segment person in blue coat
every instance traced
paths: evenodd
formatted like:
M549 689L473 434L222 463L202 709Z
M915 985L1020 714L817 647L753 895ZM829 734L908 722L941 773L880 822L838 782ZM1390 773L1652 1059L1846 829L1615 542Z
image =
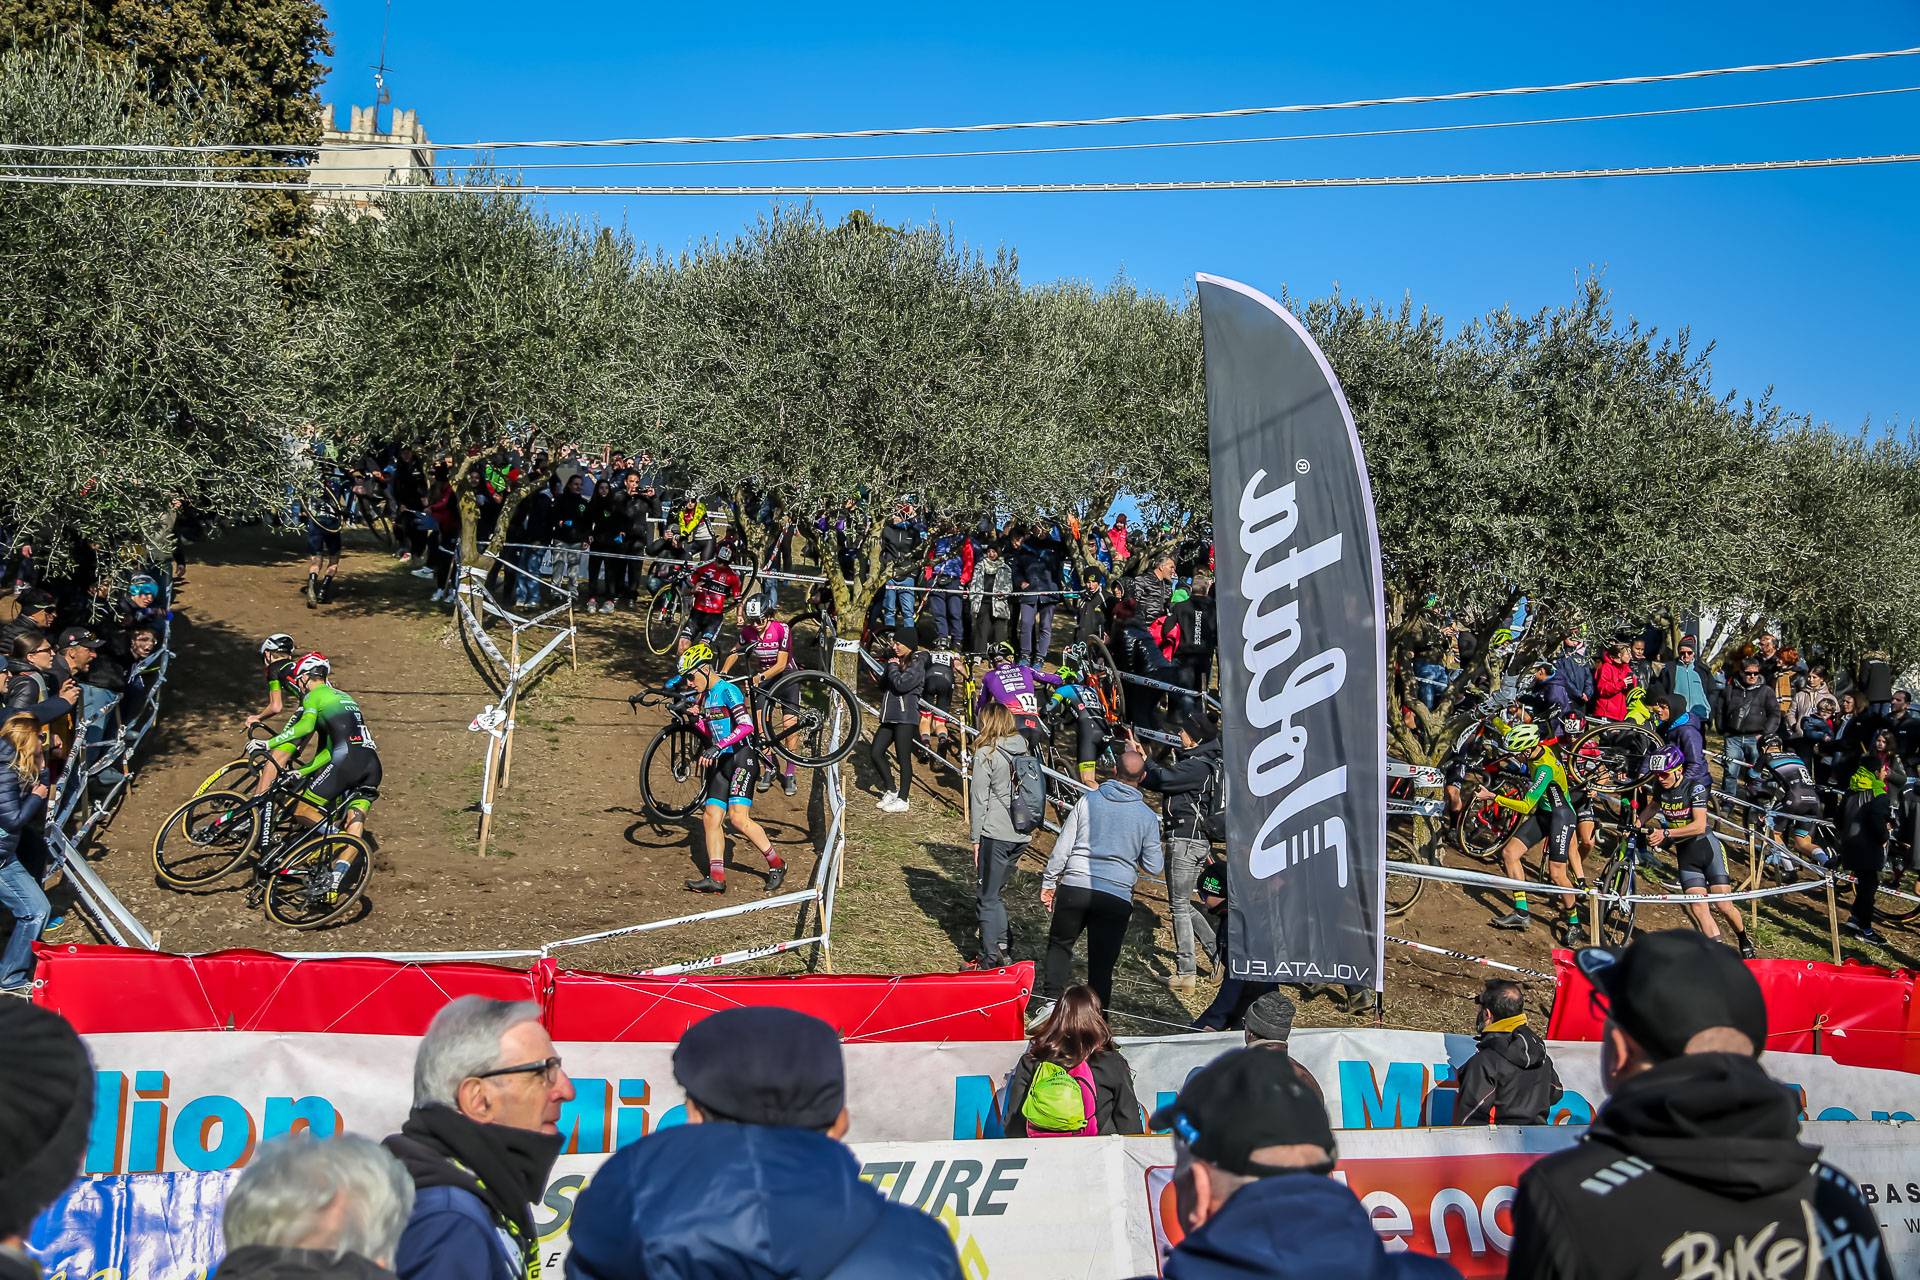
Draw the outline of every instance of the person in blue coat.
M859 1161L840 1140L849 1125L839 1036L825 1022L790 1009L745 1006L714 1013L687 1030L673 1056L674 1073L686 1093L687 1124L657 1131L617 1151L579 1195L569 1226L571 1249L564 1267L569 1280L961 1280L962 1272L947 1231L935 1218L887 1198L861 1179Z
M1303 1083L1286 1054L1247 1048L1226 1054L1191 1077L1176 1099L1150 1118L1150 1129L1172 1131L1175 1159L1174 1196L1184 1236L1167 1259L1163 1274L1170 1280L1253 1280L1264 1277L1358 1280L1458 1280L1459 1272L1441 1259L1413 1252L1387 1253L1357 1195L1332 1177L1337 1149L1323 1101Z

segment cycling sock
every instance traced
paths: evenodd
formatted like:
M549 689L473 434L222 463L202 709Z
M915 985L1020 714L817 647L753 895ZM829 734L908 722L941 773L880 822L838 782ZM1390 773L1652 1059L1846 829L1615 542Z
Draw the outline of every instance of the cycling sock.
M795 775L796 767L793 761L785 761L783 764L782 773L784 777L790 778Z
M333 864L332 869L334 876L337 880L343 880L352 866L349 862L342 860L338 860Z
M725 877L725 868L723 860L709 860L709 877L716 883L724 883Z
M785 866L783 858L770 847L762 852L769 868L777 869Z
M1522 914L1528 914L1528 908L1526 894L1524 891L1518 891L1513 894L1515 912Z

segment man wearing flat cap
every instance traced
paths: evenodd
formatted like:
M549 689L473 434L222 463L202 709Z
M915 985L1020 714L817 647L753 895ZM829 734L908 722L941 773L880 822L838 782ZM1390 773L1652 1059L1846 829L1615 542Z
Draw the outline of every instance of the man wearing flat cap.
M755 1280L962 1280L953 1243L937 1219L892 1201L859 1178L859 1162L839 1140L848 1130L844 1067L838 1035L825 1022L790 1009L744 1006L712 1014L687 1030L673 1054L673 1072L686 1094L687 1124L660 1130L616 1152L580 1194L569 1225L568 1280L644 1280L659 1276L751 1277Z
M1601 1076L1610 1096L1577 1146L1538 1161L1519 1180L1508 1275L1551 1280L1611 1280L1629 1277L1789 1276L1797 1280L1891 1280L1892 1270L1877 1222L1854 1183L1799 1139L1799 1097L1767 1076L1757 1060L1767 1037L1767 1011L1759 984L1732 950L1689 929L1645 934L1626 949L1585 948L1574 959L1593 986L1592 1001L1603 1014Z
M1458 1280L1458 1271L1439 1259L1411 1252L1387 1254L1367 1211L1348 1187L1328 1176L1334 1170L1336 1147L1325 1106L1301 1078L1286 1053L1249 1048L1227 1053L1190 1078L1175 1100L1154 1114L1149 1127L1172 1132L1176 1170L1173 1184L1180 1223L1186 1234L1165 1263L1167 1280L1252 1280L1257 1277L1352 1278L1359 1280Z

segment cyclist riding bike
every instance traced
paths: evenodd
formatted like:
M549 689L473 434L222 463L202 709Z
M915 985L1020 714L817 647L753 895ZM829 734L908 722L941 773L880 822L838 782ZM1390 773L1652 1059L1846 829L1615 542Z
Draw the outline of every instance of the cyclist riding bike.
M283 691L292 687L295 643L292 637L285 633L276 633L264 639L259 650L264 665L268 690L268 703L261 712L247 716L244 724L249 728L270 718L279 716L284 710Z
M1521 797L1500 796L1484 787L1476 792L1475 801L1490 801L1526 817L1502 847L1503 866L1510 880L1525 880L1523 858L1533 847L1546 846L1549 876L1554 885L1585 890L1585 876L1573 846L1577 823L1566 772L1533 723L1510 728L1503 738L1503 747L1526 763L1528 788ZM1525 890L1515 891L1513 912L1490 923L1494 928L1524 931L1531 922ZM1585 939L1576 898L1565 912L1565 941L1568 946L1582 945Z
M1776 830L1794 853L1820 864L1825 859L1814 843L1812 820L1823 818L1824 813L1813 771L1802 758L1787 749L1780 734L1768 734L1760 741L1761 765L1750 785L1750 795L1757 800L1772 796Z
M725 620L725 611L741 596L741 578L731 566L733 555L731 546L723 545L717 549L716 559L693 569L685 588L691 595L692 609L678 639L678 652L684 654L694 644L712 645L716 642Z
M696 643L680 654L678 672L698 698L696 717L710 744L700 757L705 773L703 830L709 868L706 878L686 881L686 888L697 893L725 893L726 824L749 840L768 862L767 892L777 891L785 879L786 867L763 828L750 816L754 780L760 766L760 754L754 740L754 727L740 690L718 672L714 651L706 643Z
M1649 757L1648 765L1656 780L1645 805L1633 821L1636 829L1646 833L1649 845L1671 847L1676 855L1683 892L1689 897L1706 897L1710 889L1717 893L1731 892L1731 880L1719 842L1709 831L1708 787L1692 779L1683 750L1671 745ZM1741 911L1736 903L1722 900L1711 904L1731 925L1742 958L1756 959L1756 952L1744 929ZM1706 903L1688 903L1685 907L1703 933L1717 941L1721 934Z
M1032 749L1038 751L1047 738L1040 721L1038 688L1042 683L1058 687L1062 682L1060 677L1042 672L1018 662L1014 648L1009 642L999 642L989 649L990 666L981 679L981 690L974 709L976 716L992 702L999 702L1013 713L1016 724Z
M293 821L306 828L319 822L319 811L353 788L371 792L350 801L340 824L345 834L362 837L365 818L382 780L382 768L375 741L354 698L330 685L330 660L316 651L303 656L293 667L292 682L302 696L299 712L281 733L270 739L248 741L248 753L268 753L270 766L263 771L255 794L264 794L307 736L318 731L323 740L312 761L297 771L308 782L299 799L315 810L293 809ZM337 892L351 866L351 855L333 865L331 891Z
M792 640L789 624L768 616L765 599L759 595L743 600L739 612L739 643L722 664L723 674L731 671L740 654L745 653L752 659L754 676L761 687L768 688L793 669ZM778 693L782 732L793 729L801 709L799 684L795 683L789 688ZM784 794L791 796L798 793L794 761L782 758L782 779ZM756 784L757 789L764 791L771 785L771 775L762 769ZM764 735L770 727L763 722L759 727ZM761 715L771 715L770 711L762 710Z
M1107 713L1096 688L1082 682L1081 668L1085 661L1084 646L1075 645L1063 655L1064 660L1058 674L1062 682L1052 694L1050 704L1067 708L1073 717L1076 739L1076 764L1082 782L1090 787L1097 786L1096 763L1110 733Z

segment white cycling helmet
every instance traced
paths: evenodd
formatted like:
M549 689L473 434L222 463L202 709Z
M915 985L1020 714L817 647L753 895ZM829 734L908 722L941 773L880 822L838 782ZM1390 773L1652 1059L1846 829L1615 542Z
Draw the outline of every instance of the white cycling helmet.
M285 633L274 633L266 638L262 643L259 651L263 656L272 653L291 654L296 646L293 637Z
M294 668L294 675L305 678L324 678L330 675L330 661L320 652L311 652L300 659Z

